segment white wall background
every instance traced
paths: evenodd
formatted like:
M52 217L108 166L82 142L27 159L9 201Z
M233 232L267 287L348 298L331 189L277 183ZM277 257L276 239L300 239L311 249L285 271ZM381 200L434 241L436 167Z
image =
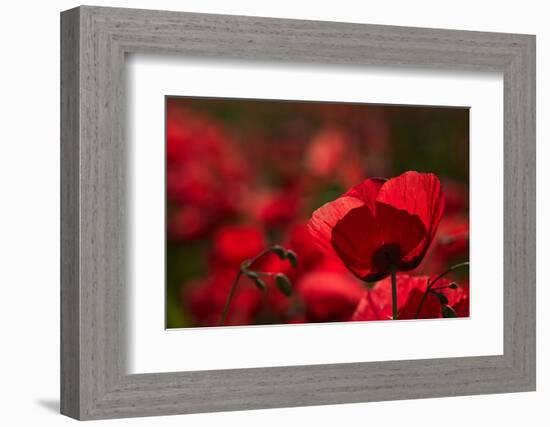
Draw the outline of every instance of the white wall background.
M1 425L13 426L26 425L67 426L74 421L58 415L59 302L59 11L76 6L79 2L58 0L46 2L5 2L2 6L0 84L0 255L0 319L1 331L0 362L3 369L0 378ZM351 0L325 1L184 0L130 1L94 1L98 5L325 20L537 34L538 76L538 240L538 392L527 393L314 407L108 421L109 426L181 426L286 426L305 425L328 426L359 423L364 425L451 426L477 425L486 422L496 426L514 426L531 422L535 425L544 425L550 418L550 372L547 361L550 342L547 325L550 315L545 310L550 293L545 286L550 274L542 269L549 255L549 230L543 219L549 216L549 169L544 169L545 160L550 162L548 145L542 143L549 138L550 126L542 120L550 115L548 80L550 73L550 29L544 1L530 0L518 2L457 0L445 2L433 0L362 2Z

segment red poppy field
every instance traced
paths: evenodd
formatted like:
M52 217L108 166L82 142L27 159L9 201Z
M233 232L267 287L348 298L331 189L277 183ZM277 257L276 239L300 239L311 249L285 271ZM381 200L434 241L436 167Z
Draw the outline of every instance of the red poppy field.
M469 111L465 108L401 106L337 103L245 100L166 97L166 327L173 328L469 317Z

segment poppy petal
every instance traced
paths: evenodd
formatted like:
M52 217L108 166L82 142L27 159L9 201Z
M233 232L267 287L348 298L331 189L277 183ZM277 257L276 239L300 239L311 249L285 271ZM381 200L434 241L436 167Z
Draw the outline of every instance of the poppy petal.
M343 197L352 197L356 198L360 200L370 208L372 212L375 212L375 202L379 192L382 187L387 180L386 178L370 178L365 180L359 184L353 187L344 194Z
M444 198L439 180L436 175L429 173L419 173L412 170L386 182L380 190L377 197L377 210L381 204L390 205L395 209L403 210L412 215L417 216L424 226L427 234L416 246L403 255L403 265L408 269L416 267L418 263L424 256L434 236L444 211Z
M391 320L392 308L391 283L386 280L377 283L374 288L364 291L363 295L355 311L352 316L353 321L387 320Z
M380 230L383 246L387 248L395 248L395 259L386 261L400 266L404 262L409 262L409 256L422 242L426 242L427 236L427 231L424 225L416 215L412 215L407 212L382 203L377 203L376 217ZM381 269L390 267L380 266Z
M386 182L379 191L377 198L377 202L386 204L407 212L412 215L417 215L424 225L432 237L443 213L444 205L444 198L441 189L440 182L436 175L429 173L419 173L412 170L401 175Z
M345 265L357 276L366 280L374 280L368 277L374 273L379 273L375 266L374 259L375 254L381 245L380 230L372 212L368 206L364 205L350 211L336 224L332 230L332 246Z
M315 243L325 253L329 255L337 256L332 245L332 235L334 226L351 210L358 207L364 206L363 202L356 198L350 197L341 197L333 201L325 204L313 212L312 216L307 225L308 230Z

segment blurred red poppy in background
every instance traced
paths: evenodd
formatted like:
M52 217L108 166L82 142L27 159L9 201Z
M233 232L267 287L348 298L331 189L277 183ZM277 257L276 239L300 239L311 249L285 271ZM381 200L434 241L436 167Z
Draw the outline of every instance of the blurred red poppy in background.
M194 323L203 326L218 326L231 286L236 274L234 270L222 269L214 272L210 277L192 282L182 289L181 300L184 306L191 315ZM237 289L224 324L229 325L244 325L252 323L256 313L259 309L262 296L251 281L244 277L241 286Z
M266 248L266 239L261 229L252 225L240 225L229 224L221 226L217 229L213 237L213 255L218 262L228 267L238 267L245 260L253 257Z
M314 322L346 321L350 319L356 308L363 294L363 287L353 276L339 272L325 271L314 271L302 276L300 280L296 283L296 291L303 302L307 321Z
M378 178L368 179L353 188L337 199L324 205L314 212L308 225L311 235L320 248L327 253L336 253L347 267L358 277L366 281L376 281L388 276L394 267L398 271L406 271L416 268L422 260L434 236L444 210L444 199L438 178L433 174L424 174L412 171L389 180Z
M246 164L236 146L235 138L216 122L197 114L182 106L177 99L168 99L166 135L166 190L168 201L175 206L175 218L170 218L168 230L174 240L180 239L199 238L218 222L238 208L237 203L242 192L249 172Z

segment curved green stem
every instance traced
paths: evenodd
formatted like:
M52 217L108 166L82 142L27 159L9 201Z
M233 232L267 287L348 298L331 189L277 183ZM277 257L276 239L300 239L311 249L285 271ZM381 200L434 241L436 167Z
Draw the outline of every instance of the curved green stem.
M241 274L243 269L247 269L251 267L254 263L264 256L273 251L274 247L273 246L264 250L257 255L250 259L244 261L241 265Z
M454 271L465 266L469 266L469 262L464 262L455 265L451 267L447 270L436 277L431 283L430 287L432 286L438 281L449 273Z
M239 281L240 277L257 261L264 256L270 252L277 250L278 245L274 245L264 250L254 257L243 262L232 284L219 321L219 326L223 326L226 320L227 315ZM260 272L257 274L267 276L272 276L274 273L268 273Z
M469 266L469 262L464 262L455 265L451 267L447 270L439 275L432 281L428 281L428 284L417 309L414 318L417 319L426 300L427 296L432 289L433 285L434 285L442 278L446 275L456 270L465 266Z
M239 270L231 286L229 294L227 299L219 322L219 326L223 326L226 320L230 305L240 278L243 272L242 270Z
M263 272L260 271L256 272L258 275L259 276L267 277L271 277L275 276L276 273L270 272Z
M422 296L421 300L418 307L417 308L414 318L417 319L418 319L418 317L424 304L428 294L429 294L430 289L430 285L428 285L426 289L426 290Z

